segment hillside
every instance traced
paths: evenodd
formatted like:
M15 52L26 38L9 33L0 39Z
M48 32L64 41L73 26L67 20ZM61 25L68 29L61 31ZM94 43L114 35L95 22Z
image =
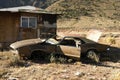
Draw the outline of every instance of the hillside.
M62 19L64 18L64 20L61 20L59 21L58 26L65 27L85 27L83 28L90 27L105 27L116 28L120 28L120 0L60 0L58 1L47 8L48 11L52 11L61 12L62 14ZM63 22L64 24L64 25L62 24Z
M59 11L63 13L66 18L78 18L80 16L84 16L95 17L93 16L105 17L113 19L117 19L120 20L120 1L118 0L60 0L46 9L54 11Z
M0 0L0 8L14 7L18 6L22 6L29 5L38 7L45 8L47 7L56 1L58 0Z
M84 29L93 28L100 28L100 29L104 27L104 29L106 28L111 30L115 29L120 30L120 0L1 0L0 3L0 8L5 8L9 7L22 6L29 5L38 7L42 8L46 8L46 10L51 11L58 12L62 13L62 15L58 21L58 26L59 28L70 29L75 29L75 30L79 28L86 28Z

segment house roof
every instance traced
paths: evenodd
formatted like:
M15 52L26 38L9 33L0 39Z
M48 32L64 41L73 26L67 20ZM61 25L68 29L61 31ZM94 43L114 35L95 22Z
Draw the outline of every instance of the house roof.
M47 11L43 9L32 6L21 6L19 7L18 7L4 8L0 9L0 12L14 12L12 13L17 12L22 12L33 13L46 14L60 14L58 13Z
M0 11L8 11L13 12L17 12L21 9L27 9L25 10L29 9L32 10L36 10L36 7L32 6L19 6L21 7L17 7L5 8L0 9ZM39 7L39 9L40 9L40 8Z

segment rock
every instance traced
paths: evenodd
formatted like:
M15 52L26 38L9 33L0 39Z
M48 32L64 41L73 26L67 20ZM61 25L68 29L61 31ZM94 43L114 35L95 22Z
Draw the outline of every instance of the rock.
M74 65L81 65L83 63L79 62L75 62L77 63L74 63Z
M43 80L56 80L55 77L56 76L51 76L46 79Z
M65 70L67 69L63 70L62 69L61 73L65 73L69 71Z
M68 59L68 61L70 64L73 60L72 59Z
M103 77L102 80L107 80L107 78L105 77Z
M85 73L81 72L77 72L76 71L75 76L81 77L85 75Z
M30 64L32 63L28 62L27 63L23 65L26 67L28 67L32 65Z
M10 73L8 73L3 77L7 78L12 74Z
M6 80L20 80L18 78L10 77Z
M62 75L61 78L65 79L69 79L70 76L66 75Z
M96 77L92 76L91 76L89 80L96 80Z
M88 77L90 75L94 75L91 73L87 73Z
M96 69L97 67L98 66L93 66L93 69Z

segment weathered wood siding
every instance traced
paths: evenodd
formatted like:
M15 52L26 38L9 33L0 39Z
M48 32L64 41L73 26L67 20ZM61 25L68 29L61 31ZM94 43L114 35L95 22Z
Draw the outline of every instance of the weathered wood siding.
M2 12L1 14L0 12L0 42L11 42L16 41L17 38L15 37L19 34L17 34L18 26L19 20L18 22L18 17L17 16L19 15L8 13L10 12L4 13L6 12Z
M38 28L38 25L37 26L36 28L23 28L20 26L20 28L19 28L19 38L21 40L21 39L23 40L23 39L32 39L32 38L37 38L37 28ZM21 16L27 16L27 17L38 17L38 14L31 14L31 13L22 13L20 14ZM37 24L39 24L37 23ZM21 18L21 17L20 18ZM20 22L20 21L19 21ZM20 25L20 24L19 24Z
M37 14L22 13L16 13L4 12L0 12L0 43L2 43L2 46L6 44L7 45L10 43L20 40L27 39L36 38L37 36L37 29L36 31L37 28L34 29L30 28L22 28L20 25L21 19L20 21L22 15L23 16L30 16L37 17Z
M57 22L56 23L57 15L48 14L44 14L28 13L18 12L14 13L10 12L5 11L7 12L0 12L0 48L1 46L1 42L3 46L5 42L6 44L7 42L7 45L10 43L20 40L29 39L40 37L41 38L47 38L52 36L56 34ZM37 27L35 28L27 28L21 27L21 16L36 17L37 17L38 21L37 22Z

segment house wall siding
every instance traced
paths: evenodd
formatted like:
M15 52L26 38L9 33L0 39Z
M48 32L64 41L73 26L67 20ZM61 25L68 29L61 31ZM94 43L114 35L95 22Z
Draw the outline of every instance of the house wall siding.
M41 37L39 38L47 38L52 36L48 34L50 33L53 34L52 37L55 33L56 34L57 25L56 24L57 17L56 15L42 14L31 13L23 12L15 12L17 13L13 12L15 13L9 12L0 12L0 48L3 47L3 48L14 42L20 40L29 39ZM21 27L21 16L36 17L37 17L38 21L37 22L37 27L35 28L25 28ZM45 32L45 36L44 34Z
M20 40L23 40L23 39L32 39L32 38L37 38L37 28L38 28L38 22L36 28L23 28L23 27L21 27L20 25L18 34L19 33L19 38ZM21 16L26 16L26 17L37 17L38 18L38 14L32 14L32 13L20 13L20 18L21 18ZM19 23L19 26L21 23ZM19 22L20 22L20 21Z
M16 14L12 15L14 14L6 13L0 13L0 42L12 42L16 40L17 32L17 27L18 29L17 25L18 26L16 22L17 22L18 19L16 18L18 18Z

